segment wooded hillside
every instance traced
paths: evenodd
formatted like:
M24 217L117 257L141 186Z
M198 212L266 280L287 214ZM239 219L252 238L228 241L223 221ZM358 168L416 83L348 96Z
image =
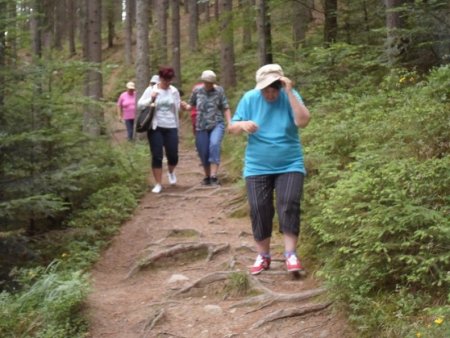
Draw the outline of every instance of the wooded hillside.
M175 85L188 94L204 68L216 71L233 108L244 91L254 87L255 69L266 63L279 63L295 83L313 116L310 126L301 132L308 174L303 202L301 252L330 291L336 310L345 314L362 337L448 337L450 333L450 4L449 0L388 0L384 1L350 0L183 0L68 0L22 1L0 0L0 289L0 337L82 337L87 329L78 313L87 289L86 272L123 221L129 217L145 190L148 149L140 140L123 147L112 147L110 117L118 95L127 81L135 80L139 97L160 65L171 65L176 71ZM227 139L224 146L234 180L239 184L244 139Z

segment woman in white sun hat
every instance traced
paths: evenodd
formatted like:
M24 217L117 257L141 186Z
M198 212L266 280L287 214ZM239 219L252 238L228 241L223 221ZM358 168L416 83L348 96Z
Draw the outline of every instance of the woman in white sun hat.
M293 82L285 76L279 64L267 64L256 71L256 88L245 93L238 105L229 128L230 133L247 133L248 137L243 174L245 178L250 211L253 234L258 254L254 264L249 271L253 274L258 274L264 270L269 269L271 261L270 248L273 220L275 212L274 201L274 192L276 197L276 208L278 215L280 232L284 234L285 256L286 267L288 271L299 271L304 269L296 254L297 244L300 228L300 200L302 195L305 170L302 147L299 136L298 128L306 127L310 119L310 112L303 103L301 96L293 87Z
M197 114L195 124L195 130L196 146L204 171L205 177L201 183L204 185L221 185L217 176L220 163L221 151L221 145L226 127L230 123L231 117L231 111L223 88L217 84L216 74L211 70L204 70L201 75L202 86L197 86L193 91L188 103L184 109L189 110L196 106Z

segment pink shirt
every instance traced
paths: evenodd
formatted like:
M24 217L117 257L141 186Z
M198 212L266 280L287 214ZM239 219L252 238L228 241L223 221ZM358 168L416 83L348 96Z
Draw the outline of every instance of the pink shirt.
M117 104L121 109L123 114L122 118L125 120L135 119L136 100L136 96L134 90L132 95L128 93L130 92L126 91L119 96L117 103Z

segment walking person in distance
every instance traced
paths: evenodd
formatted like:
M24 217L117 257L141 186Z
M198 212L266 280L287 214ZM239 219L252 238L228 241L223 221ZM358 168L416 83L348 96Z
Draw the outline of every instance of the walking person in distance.
M152 172L155 184L152 190L153 193L159 193L163 190L162 181L162 174L163 160L164 152L167 158L168 170L167 174L170 185L176 185L177 179L174 170L178 163L178 149L179 137L178 133L179 123L180 96L179 92L171 83L175 75L174 69L170 67L162 67L158 72L159 82L147 88L141 97L138 102L138 108L142 109L154 102L156 106L155 114L147 134L152 158L151 162Z
M126 91L122 92L119 97L117 103L117 111L119 119L124 121L126 127L127 133L127 137L128 141L132 141L133 137L135 116L136 106L136 101L135 86L134 82L129 81L126 85Z
M202 182L203 185L219 185L220 183L217 176L221 158L221 146L227 124L231 122L231 111L223 88L217 84L216 74L211 70L206 70L202 72L201 79L203 85L196 85L190 97L189 102L185 107L186 110L192 110L194 106L197 111L195 123L195 134L196 146L203 168L205 176Z

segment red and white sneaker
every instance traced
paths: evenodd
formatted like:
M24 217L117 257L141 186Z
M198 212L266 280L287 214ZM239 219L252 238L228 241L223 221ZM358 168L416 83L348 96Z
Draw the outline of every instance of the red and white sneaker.
M286 264L287 270L288 272L303 271L304 269L300 261L295 254L291 254L290 256L286 258Z
M250 273L253 275L259 274L261 272L270 268L271 258L269 257L263 257L262 255L258 255L253 265L250 269Z

